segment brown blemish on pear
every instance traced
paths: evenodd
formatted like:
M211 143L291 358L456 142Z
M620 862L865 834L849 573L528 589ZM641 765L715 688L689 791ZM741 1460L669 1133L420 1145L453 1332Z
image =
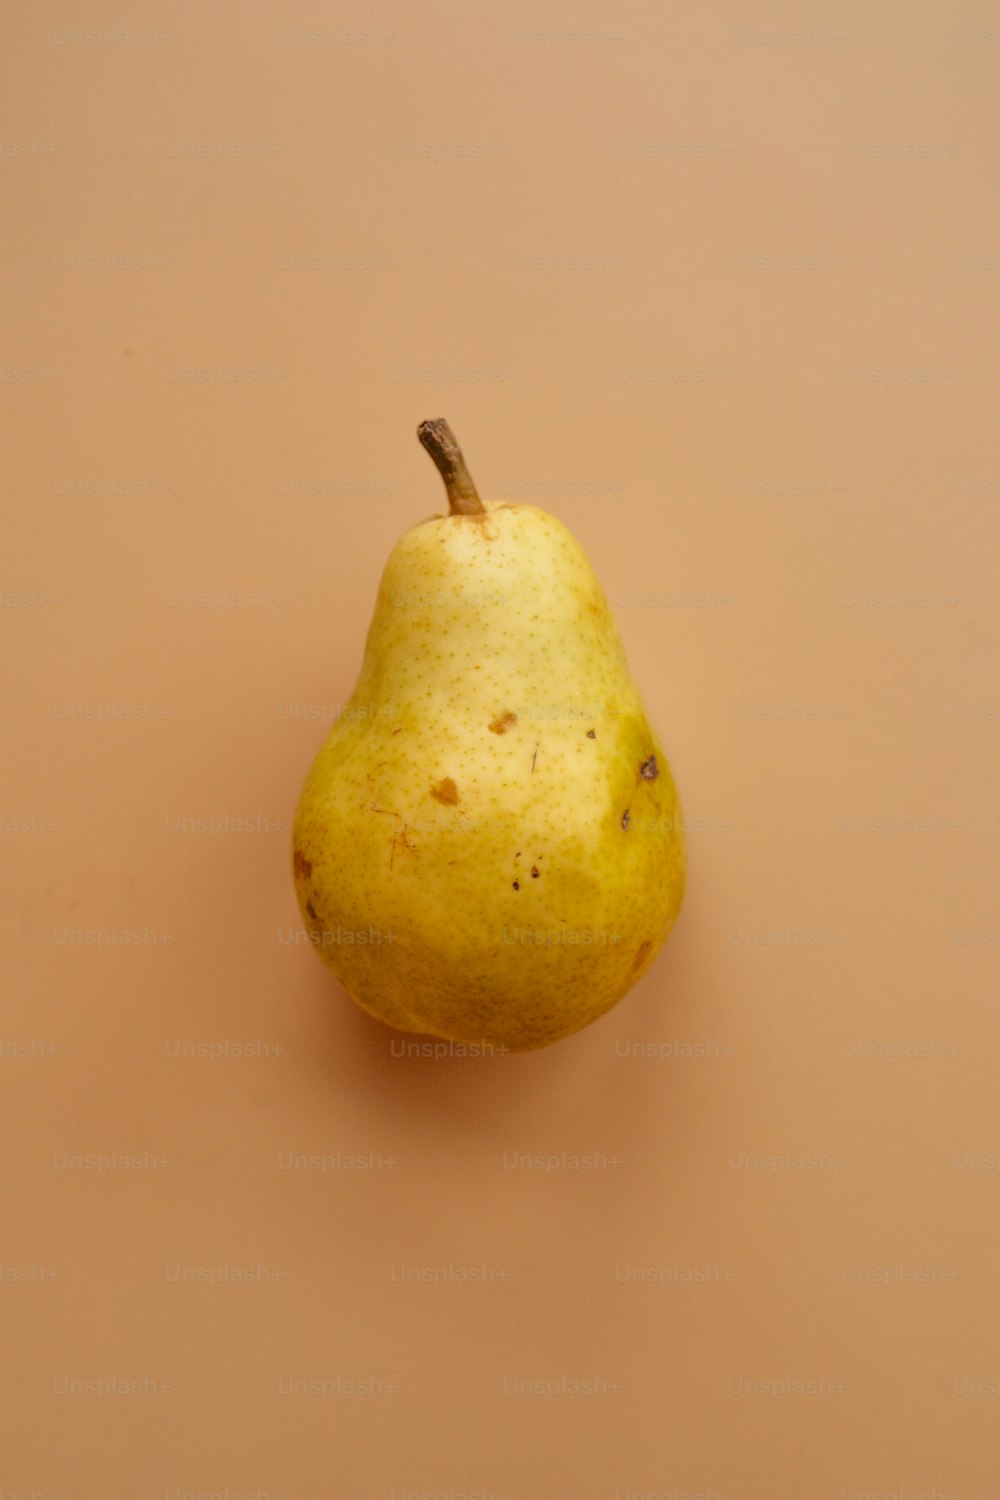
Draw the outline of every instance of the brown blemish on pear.
M403 819L402 824L402 830L393 835L390 842L390 856L389 869L393 868L397 847L401 852L416 853L417 846L409 838L408 824Z
M501 715L493 719L488 726L491 732L502 736L509 728L518 722L516 714L510 711L506 711Z
M430 794L443 805L456 805L460 800L456 785L452 778L446 776L436 787L432 787Z
M634 971L641 967L651 947L651 943L647 940L640 945L633 960L632 969Z
M306 878L311 876L313 867L312 862L307 859L299 850L295 850L293 858L294 870L296 874Z

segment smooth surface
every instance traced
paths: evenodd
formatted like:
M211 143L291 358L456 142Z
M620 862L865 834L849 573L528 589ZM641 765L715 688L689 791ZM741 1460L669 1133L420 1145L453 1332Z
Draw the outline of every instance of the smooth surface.
M61 8L45 1L5 7L2 35L4 610L2 1101L3 1491L100 1500L216 1491L304 1500L401 1500L414 1492L534 1500L632 1500L637 1493L799 1500L913 1492L995 1500L997 1469L998 910L996 885L998 372L997 14L983 5L731 11L685 5L276 7L238 4ZM686 905L662 957L624 1004L575 1038L518 1058L398 1056L392 1035L346 1000L304 941L289 870L289 823L306 769L355 680L381 567L404 528L441 508L440 483L414 429L438 414L450 419L483 495L543 504L572 528L599 574L685 802L690 866ZM113 21L144 40L75 40ZM137 256L137 268L92 269L97 256ZM71 1383L138 1380L134 1395Z

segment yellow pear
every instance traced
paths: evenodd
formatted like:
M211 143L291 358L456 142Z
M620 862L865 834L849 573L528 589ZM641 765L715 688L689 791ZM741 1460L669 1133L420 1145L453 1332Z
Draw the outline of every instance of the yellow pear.
M451 512L413 525L394 546L382 576L357 688L317 755L302 790L293 830L293 868L300 909L317 951L360 1007L394 1027L489 1051L538 1049L591 1023L619 1001L649 967L672 927L683 899L686 863L678 796L663 749L648 721L607 601L581 547L560 520L529 504L480 501L447 422L423 422L417 432L444 477Z

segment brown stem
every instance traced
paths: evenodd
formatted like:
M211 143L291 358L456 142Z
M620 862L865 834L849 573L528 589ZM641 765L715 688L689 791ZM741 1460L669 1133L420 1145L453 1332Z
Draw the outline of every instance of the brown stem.
M433 419L422 422L417 429L419 440L432 457L444 481L452 515L484 515L485 511L452 430L445 419Z

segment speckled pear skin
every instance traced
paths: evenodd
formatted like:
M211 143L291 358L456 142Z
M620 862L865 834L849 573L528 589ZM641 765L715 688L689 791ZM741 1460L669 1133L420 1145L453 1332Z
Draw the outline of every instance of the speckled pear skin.
M685 888L686 858L677 791L660 742L650 728L606 598L580 546L560 520L534 506L487 501L483 516L445 515L417 524L401 537L384 568L356 691L319 752L302 790L293 829L293 868L301 913L318 952L360 1007L394 1027L463 1043L522 1051L543 1047L586 1026L618 1002L650 966L677 917Z

